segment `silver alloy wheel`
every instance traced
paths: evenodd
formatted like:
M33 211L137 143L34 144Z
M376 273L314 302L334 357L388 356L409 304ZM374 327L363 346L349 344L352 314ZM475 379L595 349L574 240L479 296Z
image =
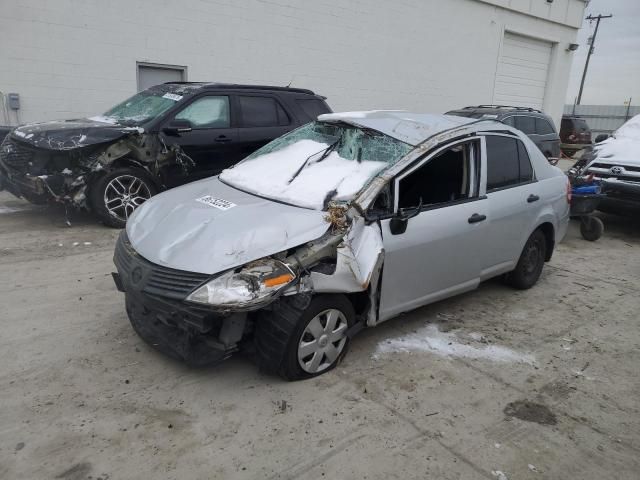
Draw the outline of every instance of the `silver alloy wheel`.
M347 340L346 334L348 325L345 315L338 309L327 309L316 315L307 325L300 339L298 347L298 359L300 367L306 372L313 374L326 370L331 366L344 350Z
M152 196L149 188L143 180L133 175L125 175L114 177L107 185L104 192L104 203L107 209L112 216L121 221L125 222L137 207Z

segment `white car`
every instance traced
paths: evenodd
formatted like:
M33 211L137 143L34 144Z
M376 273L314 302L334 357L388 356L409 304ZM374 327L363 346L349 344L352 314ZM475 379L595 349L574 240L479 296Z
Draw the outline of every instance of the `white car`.
M126 309L134 329L150 344L168 354L194 365L223 360L242 347L252 349L260 367L294 380L325 373L340 361L352 336L365 326L371 327L417 307L476 288L484 280L503 274L514 287L525 289L533 286L567 228L569 216L568 178L557 168L550 165L532 141L521 132L496 121L394 111L376 111L322 115L315 121L273 141L221 175L180 187L151 198L134 213L117 243L114 259L118 272L113 274L118 289L126 293Z
M602 192L607 195L599 204L598 209L611 213L638 212L640 208L640 115L637 115L623 125L610 137L595 145L592 151L585 154L583 158L577 162L572 169L572 173L577 176L586 176L593 175L595 180L601 182Z

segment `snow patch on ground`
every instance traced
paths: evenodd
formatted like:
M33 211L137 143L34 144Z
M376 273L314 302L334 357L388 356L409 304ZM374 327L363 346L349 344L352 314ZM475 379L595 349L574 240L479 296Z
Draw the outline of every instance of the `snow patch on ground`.
M640 115L637 115L624 124L615 132L613 136L595 146L598 159L615 160L638 163L640 164Z
M441 332L436 325L430 324L413 333L392 339L385 340L378 345L375 356L389 353L423 351L446 357L454 357L491 360L497 362L535 364L535 359L532 355L521 353L503 346L482 344L482 345L465 344L455 332ZM475 340L476 335L469 335Z
M0 205L0 214L5 214L14 213L22 211L28 210L30 209L26 207L22 208L10 207Z
M262 155L223 171L219 178L223 181L243 190L273 199L308 208L321 209L328 192L337 191L332 200L349 200L378 172L387 166L385 162L347 160L341 157L335 152L330 153L324 160L318 161L322 153L329 145L311 140L304 139L274 152ZM296 173L310 156L312 156L297 176Z

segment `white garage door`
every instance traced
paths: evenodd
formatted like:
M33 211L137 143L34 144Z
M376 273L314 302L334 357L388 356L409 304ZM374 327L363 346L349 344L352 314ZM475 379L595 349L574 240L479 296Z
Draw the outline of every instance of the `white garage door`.
M529 106L542 110L545 94L552 47L552 43L510 33L506 31L501 54L498 64L494 90L494 103L499 104L518 106Z

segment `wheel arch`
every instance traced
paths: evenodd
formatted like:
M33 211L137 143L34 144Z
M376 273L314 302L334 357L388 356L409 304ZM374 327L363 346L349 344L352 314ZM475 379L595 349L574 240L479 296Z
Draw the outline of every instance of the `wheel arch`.
M546 242L546 247L545 260L546 262L550 261L555 247L555 228L551 222L545 221L539 225L536 229L542 231L545 237Z
M158 176L153 173L148 167L147 165L137 160L127 156L123 156L113 161L110 165L109 169L104 170L105 173L119 168L129 168L140 169L144 171L149 177L153 182L157 189L160 191L164 190L164 187Z

